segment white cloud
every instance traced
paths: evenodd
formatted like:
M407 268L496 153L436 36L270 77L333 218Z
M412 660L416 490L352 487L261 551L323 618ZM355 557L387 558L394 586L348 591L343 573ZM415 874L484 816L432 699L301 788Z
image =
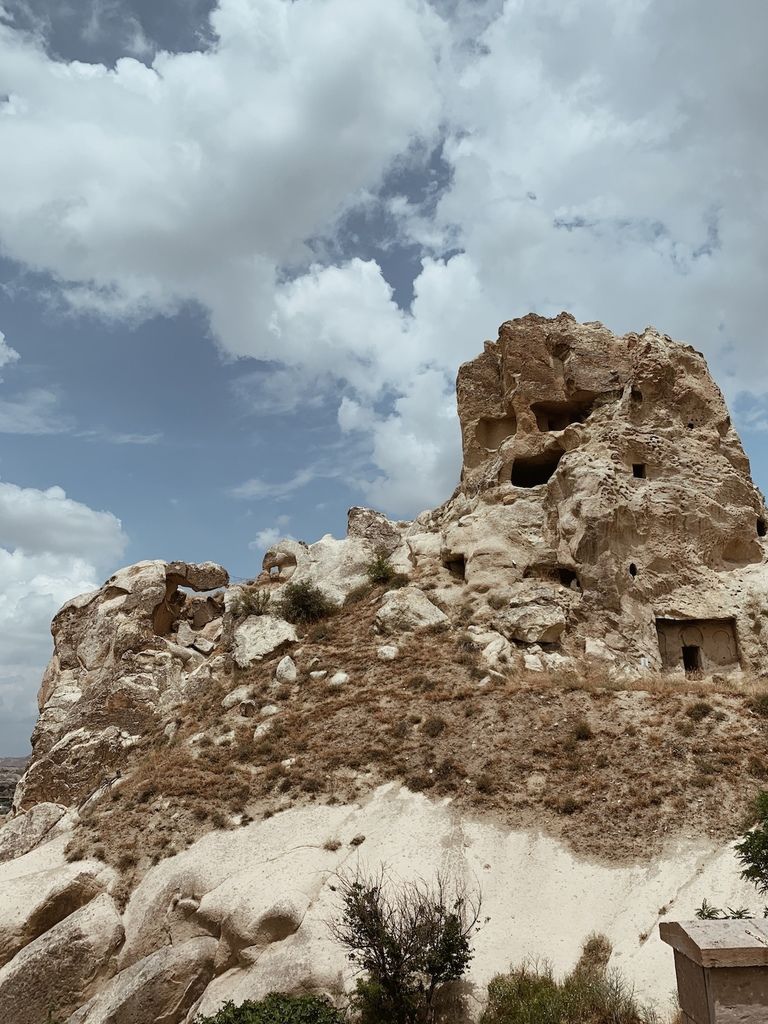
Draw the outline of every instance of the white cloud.
M0 368L13 362L19 358L18 353L8 345L4 334L0 330ZM0 381L2 381L1 376Z
M50 621L61 605L77 594L94 589L122 556L126 542L119 520L108 513L95 511L67 497L59 486L44 491L0 482L0 687L0 711L5 723L31 720L35 713L35 697L43 668L50 654Z
M278 541L282 539L293 539L292 535L286 532L286 528L290 521L290 516L286 515L280 515L276 517L275 525L264 528L256 533L255 537L248 545L249 550L263 552L270 548Z
M254 539L248 545L249 550L263 551L269 548L286 535L277 527L267 527L257 532Z
M0 398L0 433L39 435L60 433L71 429L71 421L61 415L59 408L59 399L56 393L47 388L37 388L17 394L12 398Z
M454 371L511 315L569 309L582 320L600 319L616 330L641 329L649 322L706 350L729 394L768 391L768 350L763 343L763 269L768 259L768 205L763 180L768 138L762 129L767 87L761 41L768 14L762 0L747 0L726 10L718 0L573 0L489 0L476 4L415 0L220 0L210 19L217 43L201 53L158 54L151 68L126 58L113 69L55 61L7 27L0 27L0 93L11 97L0 109L0 242L9 257L55 276L72 307L128 319L175 309L190 299L206 308L217 344L230 356L251 356L277 364L257 397L266 412L292 412L336 381L340 425L347 438L364 439L379 474L364 484L370 499L401 515L443 499L457 479L458 430L452 416ZM399 310L377 263L359 258L324 267L311 264L309 239L337 234L340 216L358 201L383 206L398 220L399 239L421 246L423 261L411 310ZM416 208L402 197L380 194L384 173L441 137L450 180L438 203ZM280 484L255 479L237 489L242 498L286 497L319 475L312 467Z
M87 558L92 565L109 563L121 554L127 542L119 520L112 513L95 511L83 504L68 498L61 487L55 486L45 490L20 487L10 483L0 482L0 535L3 547L18 550L28 555L52 554Z

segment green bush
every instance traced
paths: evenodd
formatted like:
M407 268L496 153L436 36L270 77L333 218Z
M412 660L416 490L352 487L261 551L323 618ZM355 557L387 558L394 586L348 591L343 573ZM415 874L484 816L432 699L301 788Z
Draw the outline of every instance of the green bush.
M264 999L257 1002L249 1000L236 1007L232 1001L228 1002L214 1015L205 1017L199 1016L195 1018L194 1024L343 1024L344 1020L342 1015L326 997L309 995L293 996L280 993L271 993Z
M386 584L390 582L396 574L395 570L390 561L388 556L382 551L377 551L375 558L366 566L366 573L372 584Z
M288 583L285 588L280 607L281 613L285 619L294 623L310 623L326 618L335 611L335 607L320 589L307 581Z
M637 1003L630 988L618 973L607 970L607 961L611 951L610 943L602 936L592 936L585 942L580 960L571 974L561 982L556 981L549 963L520 966L505 975L496 976L488 986L488 1004L480 1020L481 1024L591 1024L653 1024L657 1019L654 1014Z
M237 588L230 603L230 610L235 617L243 617L253 615L261 616L268 612L271 596L270 592L253 584L245 584Z
M744 835L735 848L738 858L743 866L741 877L752 882L762 896L768 892L768 792L760 791L753 803L753 815L754 827Z

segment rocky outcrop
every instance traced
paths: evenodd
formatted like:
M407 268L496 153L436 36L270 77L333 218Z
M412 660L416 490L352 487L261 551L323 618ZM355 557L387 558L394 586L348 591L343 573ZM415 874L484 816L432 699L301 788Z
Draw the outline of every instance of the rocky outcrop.
M213 977L217 941L210 937L200 937L177 945L166 945L116 975L101 992L68 1018L66 1024L134 1024L145 1022L183 1021L189 1009L199 998Z
M0 1019L13 1024L39 1024L43 1021L65 1019L80 1006L114 973L116 953L123 939L123 927L115 904L108 895L102 894L85 906L74 912L28 945L0 970Z
M672 962L653 935L661 911L690 914L701 898L747 903L726 838L745 798L744 771L763 773L765 735L737 686L768 676L768 570L765 565L766 511L723 400L700 354L651 329L621 337L563 314L551 320L534 315L503 324L498 339L459 371L457 388L464 457L461 481L451 500L409 522L394 522L371 509L351 508L346 539L277 542L254 580L233 586L217 564L150 561L119 570L99 590L69 602L53 621L54 653L43 680L31 761L16 790L12 815L0 833L0 1018L16 1024L55 1018L78 1024L156 1019L175 1024L277 988L342 993L354 980L326 928L336 903L331 878L341 867L389 865L407 875L449 871L480 882L490 921L478 935L471 980L479 989L510 961L540 955L570 968L587 932L604 930L642 994L664 998L673 985ZM284 619L282 598L291 582L317 586L338 614L310 628ZM685 705L686 675L698 686L731 690L722 707ZM588 852L625 857L621 864L580 858L574 851L580 829ZM578 749L602 730L600 755ZM694 830L672 827L689 810L687 783ZM619 821L623 842L606 842ZM664 736L666 712L679 716ZM667 691L667 706L649 699Z
M229 582L226 571L213 563L193 564L155 561L139 563L116 572L100 590L78 597L64 606L52 622L54 651L39 692L40 715L33 737L34 758L16 789L15 808L20 809L45 801L75 806L119 776L133 745L170 709L188 699L193 686L209 676L207 662L215 651L215 637L220 635L224 607L222 588ZM195 648L196 639L203 634L213 645L206 655ZM189 596L182 587L206 593Z
M502 616L499 629L513 640L559 642L565 654L581 659L589 637L602 639L619 664L630 670L683 668L683 647L689 647L690 669L719 672L768 670L764 644L753 620L754 605L765 604L765 504L750 478L749 465L723 399L700 353L652 329L617 337L599 323L579 324L569 314L551 320L534 315L502 324L497 341L459 371L457 389L464 455L461 495L442 515L445 560L461 560L468 587L490 586L518 611ZM501 624L531 619L530 604L558 610L558 625L541 631ZM684 636L664 629L666 621L683 622ZM525 590L532 582L538 587L535 602Z

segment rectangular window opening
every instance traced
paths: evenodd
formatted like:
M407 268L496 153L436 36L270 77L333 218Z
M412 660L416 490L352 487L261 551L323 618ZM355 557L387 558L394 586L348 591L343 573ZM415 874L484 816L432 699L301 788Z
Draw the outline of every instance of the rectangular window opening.
M634 478L639 479L647 479L647 468L646 464L642 463L635 463L632 468Z

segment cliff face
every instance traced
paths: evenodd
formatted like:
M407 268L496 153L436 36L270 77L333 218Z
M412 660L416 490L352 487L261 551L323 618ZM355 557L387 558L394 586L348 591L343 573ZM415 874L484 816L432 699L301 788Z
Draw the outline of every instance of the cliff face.
M763 499L751 481L748 463L722 397L699 353L654 331L616 337L600 324L579 324L565 313L551 321L534 315L502 325L498 341L458 372L458 400L464 449L463 494L480 498L472 517L445 533L448 549L465 557L468 583L487 582L521 605L534 602L563 609L564 626L557 639L564 652L578 660L593 639L605 645L604 655L631 669L681 669L685 646L690 669L715 672L766 671L764 644L747 595L763 601L765 511ZM496 544L488 550L489 514Z
M524 954L550 955L567 967L586 931L606 927L649 994L665 995L673 983L661 950L636 937L653 929L661 905L689 913L704 895L733 901L738 872L724 846L768 757L768 740L754 702L768 669L763 627L768 609L764 506L723 400L700 354L652 330L621 337L563 314L550 320L533 315L501 325L499 339L459 370L457 388L464 457L461 483L449 502L408 522L393 522L371 509L352 508L345 540L282 541L266 554L262 574L246 585L230 586L225 569L210 563L144 562L118 571L99 590L68 603L53 620L54 654L43 680L31 762L16 790L12 816L0 832L0 887L14 879L13 911L0 911L0 998L18 1003L50 951L77 935L93 960L46 982L34 995L71 1024L118 1019L125 993L143 992L158 1017L176 1024L229 998L306 984L335 991L351 982L320 924L330 910L332 872L354 857L428 872L439 867L486 878L493 920L535 846L539 891L549 887L595 913L549 947L533 902L514 908ZM301 581L317 586L337 612L310 627L284 618L286 586ZM495 942L483 939L473 978L480 984L510 958L502 921ZM421 819L432 821L421 860L406 849ZM623 903L636 878L647 887L625 911L601 899L602 888ZM688 883L717 863L719 875L705 892ZM372 583L367 573L377 556L386 556L385 578ZM578 856L608 858L603 875ZM368 837L360 851L348 841L364 831Z

